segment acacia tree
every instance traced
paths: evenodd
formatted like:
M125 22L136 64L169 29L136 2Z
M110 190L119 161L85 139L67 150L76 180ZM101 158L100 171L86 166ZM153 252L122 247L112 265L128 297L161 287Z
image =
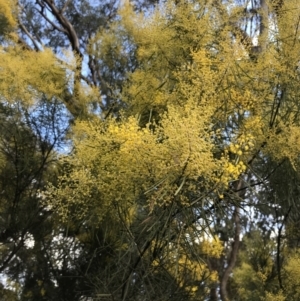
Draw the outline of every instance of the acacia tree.
M268 300L289 298L298 283L285 281L298 273L293 267L293 260L297 260L297 233L294 229L297 220L298 146L299 133L298 100L298 30L299 10L295 1L259 1L165 2L143 15L139 2L134 6L124 3L119 11L113 1L96 8L86 1L19 1L19 9L4 4L0 7L7 30L3 31L3 37L1 97L14 106L17 102L27 106L20 114L18 131L23 130L35 141L40 134L27 109L45 96L47 101L65 106L73 116L73 123L68 133L73 149L70 154L61 155L59 163L62 173L55 181L49 181L46 189L42 179L36 210L52 217L44 225L54 230L33 232L36 246L30 260L22 253L16 261L38 263L44 267L37 272L29 267L14 270L14 279L24 273L26 281L22 283L22 299L38 298L72 300L87 297L121 300L208 300L249 300L248 271L257 286L257 297ZM256 255L249 264L246 255L254 248L247 240L240 242L240 237L247 230L260 255L261 235L270 254L255 266ZM256 228L249 223L249 207L255 215ZM75 281L78 290L72 291L68 280ZM276 226L278 230L275 242L270 234ZM292 234L286 240L282 238L284 232ZM292 254L291 260L285 260L284 254ZM13 73L16 63L21 72ZM286 183L279 183L284 172ZM5 250L10 251L11 236ZM42 145L48 139L39 139L38 144ZM26 127L23 120L32 120ZM14 34L7 35L17 25ZM240 247L244 253L238 258ZM54 56L48 47L59 55ZM65 51L70 44L72 51Z
M163 279L168 276L168 289L163 289L165 298L183 298L183 294L205 298L205 292L215 301L219 290L223 301L229 299L228 281L236 262L242 231L242 222L247 223L247 215L242 214L243 207L250 206L259 212L262 219L273 210L260 207L259 201L266 201L266 194L272 190L272 181L279 171L291 168L297 171L298 103L298 56L295 50L298 42L297 20L299 12L293 0L282 3L263 2L250 8L240 5L228 9L228 3L168 3L147 17L133 13L127 6L121 13L121 18L110 29L119 40L120 49L124 43L124 37L129 36L135 46L138 64L122 88L121 98L127 107L118 118L76 123L74 130L74 143L76 151L66 160L71 167L58 186L49 189L50 203L64 219L78 215L83 224L95 214L96 220L117 219L127 235L115 237L126 250L114 248L127 263L125 271L118 269L111 273L111 264L107 264L108 280L98 287L115 297L123 300L146 296L150 299L157 297L157 286L153 289L154 278ZM225 249L223 256L208 252L205 266L200 265L202 242L201 234L207 227L223 238ZM103 31L92 40L98 47L90 50L95 59L102 60L106 50L116 43L116 38L106 38L109 32L103 36ZM247 18L256 18L256 29L249 32L258 35L256 46L245 27L249 25ZM283 217L287 221L291 208L281 207L281 212L275 211L275 218ZM223 224L229 220L233 221L230 231L224 229ZM282 289L279 275L277 285L272 293ZM211 274L206 282L201 280L207 273ZM280 259L277 263L277 274L280 275ZM110 288L111 278L117 285ZM218 255L221 261L209 259ZM277 203L273 198L267 205ZM122 279L121 283L115 282L115 278ZM279 238L277 253L281 247ZM173 272L174 260L177 264Z

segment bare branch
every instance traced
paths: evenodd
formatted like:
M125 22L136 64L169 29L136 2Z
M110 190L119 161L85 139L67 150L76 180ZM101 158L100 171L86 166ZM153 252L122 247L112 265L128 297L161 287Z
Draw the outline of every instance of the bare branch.
M32 51L33 49L27 44L25 40L24 40L20 37L18 37L17 43L23 48L27 50L28 50Z
M239 210L240 210L238 206L236 206L234 212L234 216L235 232L234 239L230 256L227 266L225 270L221 279L220 288L220 292L222 301L228 301L227 282L228 284L229 277L236 263L240 244L240 235L241 231L240 218L240 214ZM238 186L239 184L240 186L241 180L240 179Z
M21 23L19 23L20 28L23 30L32 42L36 51L39 51L40 49L40 48L36 41L33 37L29 32L25 26Z
M72 49L82 58L82 54L80 50L79 40L76 32L73 26L67 18L63 16L62 11L61 11L57 8L52 0L43 0L43 1L47 6L51 12L56 18L59 23L65 31L67 35L72 46Z
M46 16L48 15L45 15L44 10L40 9L42 10L38 10L38 11L43 17L54 29L66 34L68 34L68 32L63 28L58 26L51 20Z
M65 11L68 5L70 4L71 0L67 0L64 5L62 9L61 8L60 12L62 15Z

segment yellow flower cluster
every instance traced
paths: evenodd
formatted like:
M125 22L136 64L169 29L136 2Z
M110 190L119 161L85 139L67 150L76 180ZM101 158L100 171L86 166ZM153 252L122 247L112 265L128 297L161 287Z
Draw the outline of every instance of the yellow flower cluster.
M179 285L192 295L198 291L198 287L194 285L195 281L201 282L205 279L207 285L218 281L218 274L216 270L211 270L207 264L203 260L200 262L196 259L198 258L192 259L185 254L181 248L176 245L171 244L169 252L173 255L168 257L172 260L166 265L168 270L174 277L177 281ZM203 241L199 242L199 253L204 253L206 258L219 258L223 252L223 246L219 239L216 237L210 240L204 238ZM159 263L156 259L152 264L155 268L159 266Z
M241 156L245 153L246 153L254 147L254 143L253 142L254 138L252 134L246 133L244 134L243 134L237 139L235 143L233 143L229 146L229 150L230 152L239 156Z
M6 27L4 26L7 25L11 27L15 27L17 23L15 18L14 13L16 13L16 9L14 1L10 0L0 0L0 21L1 27ZM2 28L0 30L1 32Z
M223 253L224 248L222 243L218 237L216 236L209 240L204 238L200 245L201 249L203 253L210 257L216 258L220 258L220 257Z
M223 172L218 182L226 188L231 181L234 181L238 179L240 175L246 171L247 170L247 166L241 161L240 161L237 163L226 162L224 166Z
M298 126L290 125L285 126L284 124L280 124L282 130L277 134L274 130L270 133L268 142L266 146L265 151L270 154L277 160L281 160L287 157L294 168L295 169L299 169L300 138L300 130ZM280 149L280 152L277 150Z
M250 90L241 90L231 89L229 92L231 98L235 106L236 106L240 109L238 110L247 111L253 109L256 102L256 100L252 92L251 94Z

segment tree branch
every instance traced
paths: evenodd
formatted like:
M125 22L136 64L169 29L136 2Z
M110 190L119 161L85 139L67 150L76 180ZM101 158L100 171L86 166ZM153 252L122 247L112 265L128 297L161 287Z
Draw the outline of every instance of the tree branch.
M80 50L79 40L76 32L73 26L66 17L63 16L63 11L60 11L55 5L53 1L54 0L43 0L43 2L47 4L47 6L53 15L57 20L64 30L65 30L73 49L79 57L82 57L82 54Z
M25 26L21 23L19 23L20 28L23 30L32 42L36 51L40 51L39 45L37 43L33 37L29 32Z
M283 227L287 219L292 208L292 206L290 206L284 217L283 221L278 230L277 243L277 252L276 256L277 266L277 271L278 271L277 275L280 289L283 290L284 290L283 284L282 282L281 269L282 263L280 259L281 247L281 243L282 233ZM275 212L277 220L279 218L277 210L277 208L275 208Z
M220 293L222 301L228 301L228 296L227 285L229 277L236 263L240 244L240 235L241 231L240 218L240 208L236 205L235 208L233 216L235 227L235 232L234 239L230 256L226 267L221 279L220 284ZM244 180L240 179L237 184L236 190L240 190L243 185L242 181ZM238 193L238 197L241 198L240 193Z

